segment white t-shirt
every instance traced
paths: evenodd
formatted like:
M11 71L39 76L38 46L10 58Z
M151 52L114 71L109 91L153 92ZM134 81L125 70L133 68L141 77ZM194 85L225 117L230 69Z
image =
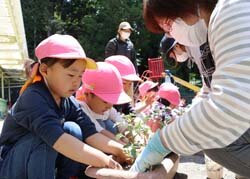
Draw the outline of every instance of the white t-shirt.
M108 119L113 121L114 123L118 123L118 128L119 132L123 132L126 129L127 125L126 121L123 119L119 112L117 112L115 108L112 107L112 108L106 111L105 111L103 115L95 113L96 112L92 111L86 103L81 101L78 101L80 104L83 111L88 115L91 120L95 125L97 131L100 132L105 129L98 123L97 119L106 120Z

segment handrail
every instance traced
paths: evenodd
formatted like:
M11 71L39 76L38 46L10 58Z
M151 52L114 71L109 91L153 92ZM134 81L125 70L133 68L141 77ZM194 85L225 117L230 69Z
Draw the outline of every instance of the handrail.
M175 82L181 84L181 85L186 87L196 92L199 92L200 90L200 88L184 80L183 80L180 78L173 75L171 76L174 78Z

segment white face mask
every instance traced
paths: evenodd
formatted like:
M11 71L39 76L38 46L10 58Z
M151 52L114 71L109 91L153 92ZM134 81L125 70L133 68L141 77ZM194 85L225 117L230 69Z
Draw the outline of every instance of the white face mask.
M185 52L184 52L180 55L179 55L175 53L176 59L176 61L181 63L185 61L189 58L188 54Z
M207 27L205 22L204 19L201 19L193 25L188 25L180 18L178 18L173 22L172 27L170 33L171 36L178 42L183 45L188 46L200 46L206 42L207 38Z
M121 39L125 40L129 38L131 33L130 32L126 32L122 31L120 33Z

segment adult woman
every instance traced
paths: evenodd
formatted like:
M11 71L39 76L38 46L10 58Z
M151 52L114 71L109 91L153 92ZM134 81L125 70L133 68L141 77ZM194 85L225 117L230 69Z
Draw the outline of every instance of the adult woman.
M249 178L250 176L249 164L250 158L250 132L249 128L250 116L249 112L250 104L250 99L247 95L250 88L249 82L250 48L249 38L250 34L249 14L250 2L242 0L219 0L216 6L216 1L186 0L174 1L176 0L144 0L144 18L148 29L153 32L163 32L167 33L184 45L190 46L199 44L206 38L206 34L202 34L200 30L204 25L208 25L208 36L209 44L215 63L215 69L211 84L211 92L208 97L195 105L185 114L179 119L167 126L163 128L159 135L156 134L142 153L138 158L134 166L145 165L140 169L144 170L148 166L159 162L169 150L173 151L180 154L190 155L202 150L211 158L234 172ZM157 144L163 144L164 148L156 149ZM150 156L152 160L148 159Z
M118 28L116 37L112 38L106 45L105 50L105 58L115 55L123 55L129 58L133 64L136 70L136 72L138 72L138 68L136 60L136 54L135 50L134 45L130 39L131 38L129 38L133 30L133 29L129 23L124 21L120 23Z

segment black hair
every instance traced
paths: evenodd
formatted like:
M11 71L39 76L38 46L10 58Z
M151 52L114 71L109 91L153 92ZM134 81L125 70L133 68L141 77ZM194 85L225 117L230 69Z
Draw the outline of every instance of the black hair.
M53 66L54 64L58 62L58 63L63 64L61 65L65 68L67 68L73 64L77 59L67 59L51 58L43 58L42 60L41 58L41 63L43 63L47 65L49 67Z
M41 64L43 64L43 63L47 65L49 67L50 67L57 63L57 62L61 64L64 68L67 68L73 64L77 59L66 59L50 58L46 57L46 58L41 59ZM38 69L37 75L41 76L40 72L39 71Z
M148 90L147 92L157 92L159 88L158 85L156 86L155 87Z
M158 101L160 103L167 107L170 106L171 103L167 100L163 98L159 98Z

